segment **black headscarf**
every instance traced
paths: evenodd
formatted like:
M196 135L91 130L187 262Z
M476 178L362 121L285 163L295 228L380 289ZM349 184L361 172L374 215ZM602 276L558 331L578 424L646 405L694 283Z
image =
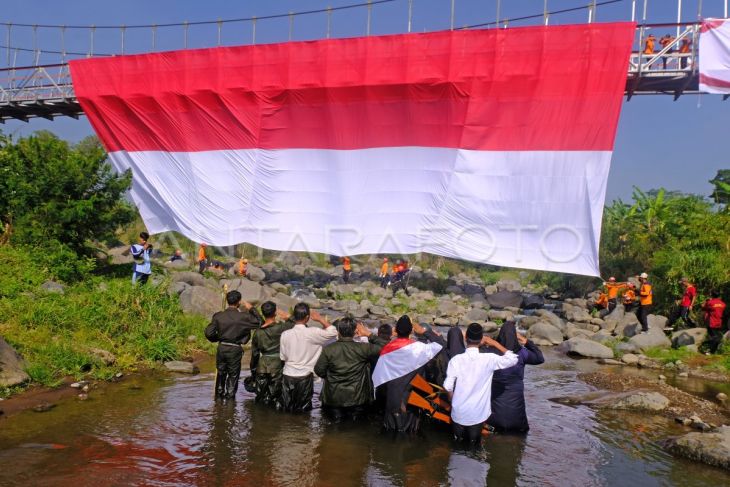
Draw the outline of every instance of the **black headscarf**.
M447 352L449 359L453 358L455 356L464 352L465 348L464 338L461 329L457 326L450 329L447 334Z
M513 321L507 321L502 325L497 338L497 342L498 342L507 349L517 353L522 347L517 339L516 323Z

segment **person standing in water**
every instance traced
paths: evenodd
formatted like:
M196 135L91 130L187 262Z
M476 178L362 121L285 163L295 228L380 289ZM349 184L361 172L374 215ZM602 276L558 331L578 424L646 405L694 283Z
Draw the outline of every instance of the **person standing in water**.
M538 365L544 363L543 354L535 344L517 332L515 322L507 321L502 325L497 340L504 348L516 354L518 358L517 364L505 369L495 371L492 383L491 407L492 413L486 423L499 431L526 432L530 429L526 412L524 393L524 370L526 365Z

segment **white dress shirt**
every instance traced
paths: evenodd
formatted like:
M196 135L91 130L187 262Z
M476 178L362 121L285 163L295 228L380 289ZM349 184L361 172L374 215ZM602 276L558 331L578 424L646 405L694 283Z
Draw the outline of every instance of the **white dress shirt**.
M444 388L448 391L453 393L451 416L452 421L463 426L470 426L482 423L491 415L491 389L493 374L495 370L508 368L518 363L518 356L509 350L502 356L492 353L480 353L478 348L469 346L464 353L454 356L449 362L447 369L447 376L444 383Z
M323 344L337 337L337 329L333 326L323 329L308 327L302 324L296 324L293 328L282 333L280 344L280 357L284 362L283 375L294 377L302 377L313 373L315 365L321 353Z

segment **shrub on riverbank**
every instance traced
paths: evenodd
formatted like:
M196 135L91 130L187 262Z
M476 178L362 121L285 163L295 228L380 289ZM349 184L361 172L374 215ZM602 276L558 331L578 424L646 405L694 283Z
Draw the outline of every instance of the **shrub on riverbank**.
M131 286L129 276L113 277L114 269L105 275L90 277L67 286L63 294L45 292L39 286L51 275L27 249L5 246L0 248L0 264L4 270L0 278L0 333L27 361L27 371L34 383L45 385L55 385L65 376L81 377L87 374L95 378L105 379L111 377L118 371L153 365L157 362L190 356L196 352L211 349L201 334L206 322L202 318L183 314L177 299L166 294L164 285ZM101 349L111 353L117 358L112 365L108 364L92 349ZM198 338L192 344L186 339L193 335Z

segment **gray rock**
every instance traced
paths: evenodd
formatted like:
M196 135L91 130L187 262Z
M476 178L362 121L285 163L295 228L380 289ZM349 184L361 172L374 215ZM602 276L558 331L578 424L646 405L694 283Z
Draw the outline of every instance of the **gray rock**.
M518 291L501 290L498 292L487 296L487 301L491 308L502 309L508 307L521 307L523 299L522 294Z
M437 310L441 317L446 317L456 315L459 311L459 306L452 301L441 300L438 304Z
M593 334L590 338L592 340L601 343L605 345L608 342L614 341L614 337L608 332L604 330L602 330Z
M463 293L463 288L460 287L455 285L451 285L446 287L445 292L447 294L459 294Z
M612 321L617 323L621 321L625 314L625 310L623 304L617 304L613 311L603 317L605 321Z
M613 350L601 344L585 338L578 337L574 337L562 343L558 349L561 351L571 354L592 358L613 358L614 356Z
M196 374L200 371L197 366L190 362L180 361L169 361L164 363L166 369L173 372L189 374Z
M482 324L482 326L484 332L489 333L496 332L500 328L498 324L494 322L488 321Z
M184 259L182 260L171 261L167 260L162 264L164 268L172 270L183 270L191 268L191 263Z
M603 358L598 360L598 363L605 365L623 365L623 362L619 361L619 360L607 358Z
M488 320L488 313L485 309L473 308L467 312L464 317L466 321L470 323L475 322L482 322Z
M639 353L640 351L637 346L631 343L627 342L620 342L615 347L618 352L625 353L633 354L634 353Z
M107 366L113 365L116 361L116 356L112 353L106 350L98 348L90 348L89 351L94 357L102 361Z
M192 314L196 314L210 319L215 312L222 310L223 302L223 295L206 287L198 286L191 286L180 294L180 306L185 313Z
M540 309L535 312L535 316L538 316L544 320L548 321L552 325L562 331L566 326L564 321L558 316L554 313L548 310Z
M631 410L662 411L668 407L670 403L669 399L657 392L650 392L641 391L637 392L634 392L618 399L609 407L612 409Z
M110 249L106 252L112 264L130 264L135 261L130 252L130 246L119 246Z
M594 332L592 331L580 328L569 322L564 332L564 336L570 339L576 337L580 337L588 339L592 339Z
M621 358L622 362L628 365L637 365L639 361L639 357L636 355L632 353L625 353Z
M56 404L52 403L45 402L38 405L33 408L33 411L36 412L40 413L49 411L56 407Z
M63 284L53 281L46 281L39 287L44 291L48 293L57 294L65 294L65 288Z
M531 339L535 344L543 346L556 345L563 343L563 336L562 332L547 322L541 322L532 326L527 332L527 338Z
M513 315L511 312L502 310L490 310L486 312L489 320L498 320L507 321L513 319Z
M659 315L650 314L647 318L647 323L650 330L653 328L663 331L667 324L669 318Z
M171 296L179 296L180 294L191 286L185 282L178 281L180 282L172 282L168 288L168 294Z
M707 330L704 328L690 328L692 329L681 330L673 333L671 337L672 347L678 348L678 347L696 344L698 345L703 343L707 336Z
M522 286L520 282L516 280L510 279L502 279L496 283L497 291L515 291L519 292L522 291Z
M498 290L497 286L493 285L489 285L485 286L485 293L487 296L490 295L494 294L498 292Z
M577 307L573 306L565 311L565 316L566 320L573 322L589 322L592 320L592 316L584 309Z
M246 276L250 281L258 282L262 281L266 278L266 274L263 269L260 268L249 263L246 267Z
M526 330L538 322L542 321L540 317L536 316L520 316L518 323L519 327Z
M724 393L721 392L716 395L716 399L721 402L723 402L723 403L727 401L728 397L725 393Z
M666 450L676 455L704 463L710 465L730 470L730 426L721 426L714 431L709 433L702 433L694 432L675 438L668 440L664 445Z
M236 290L240 292L242 296L242 300L252 304L257 305L263 302L267 299L267 293L264 292L264 287L259 283L244 278L242 279L238 279L232 280L228 290ZM269 288L275 297L276 292L273 288Z
M183 272L176 272L171 274L171 282L184 282L191 286L205 286L206 282L205 278L200 274L196 272L188 271Z
M484 288L478 284L472 283L465 283L463 286L463 291L464 295L468 296L472 296L476 295L483 296L484 294Z
M669 348L671 345L671 341L657 328L650 328L649 332L645 334L639 334L631 338L628 342L635 345L639 350L644 351L652 347Z
M18 353L0 336L0 387L13 387L24 383L30 380L29 376L25 371L26 363Z
M390 315L391 311L382 306L374 305L372 305L366 309L372 315L380 317L385 317Z
M277 309L287 311L294 307L298 303L297 299L294 298L286 294L279 292L271 299L277 305Z

